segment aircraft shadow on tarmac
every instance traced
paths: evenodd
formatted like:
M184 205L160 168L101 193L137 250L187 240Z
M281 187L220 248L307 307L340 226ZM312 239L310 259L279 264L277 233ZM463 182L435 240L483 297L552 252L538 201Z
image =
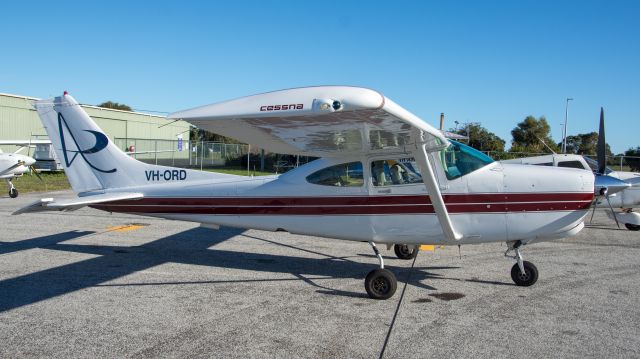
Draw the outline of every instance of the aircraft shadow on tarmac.
M351 292L330 288L317 283L323 280L338 278L353 278L362 279L366 273L377 266L377 261L362 263L351 260L347 257L338 257L257 237L244 235L249 238L320 255L326 258L305 258L290 256L230 251L208 248L243 233L244 230L225 228L215 231L202 228L195 228L138 246L129 247L100 245L84 245L61 243L68 240L94 234L94 232L72 231L9 243L0 243L0 254L39 248L97 255L96 257L0 281L0 312L17 308L93 286L144 286L210 284L263 282L301 280L317 288L318 293L354 297L366 297L365 292ZM291 273L295 278L252 279L242 280L217 280L127 283L103 283L169 262L274 273ZM459 267L414 267L409 284L429 290L436 290L431 286L421 282L427 279L461 279L449 278L429 271L455 269ZM404 282L411 269L406 267L385 266L398 274L399 281ZM490 284L507 284L496 282L485 282L474 279L468 281Z

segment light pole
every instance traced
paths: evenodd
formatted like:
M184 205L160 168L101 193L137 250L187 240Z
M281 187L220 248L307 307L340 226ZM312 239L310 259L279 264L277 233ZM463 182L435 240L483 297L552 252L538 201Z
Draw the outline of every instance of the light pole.
M562 153L566 153L566 143L567 131L568 113L568 109L569 101L573 100L573 98L566 98L565 115L565 120L564 125L563 136Z

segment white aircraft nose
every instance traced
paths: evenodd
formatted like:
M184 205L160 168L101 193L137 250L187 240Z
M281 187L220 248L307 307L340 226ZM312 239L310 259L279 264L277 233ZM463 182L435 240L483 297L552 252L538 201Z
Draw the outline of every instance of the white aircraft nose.
M35 164L36 160L33 158L28 156L20 155L21 156L17 159L25 164L23 165L26 166L28 166L27 167L32 165Z

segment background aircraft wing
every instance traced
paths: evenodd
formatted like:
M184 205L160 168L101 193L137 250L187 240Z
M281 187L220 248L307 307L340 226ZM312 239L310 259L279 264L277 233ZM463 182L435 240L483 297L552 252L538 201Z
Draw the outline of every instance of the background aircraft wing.
M14 215L31 212L50 211L72 211L91 205L123 200L133 200L140 199L144 197L142 193L113 192L111 193L107 193L69 199L55 200L52 198L45 198L34 202L12 213Z
M22 163L17 163L9 167L2 169L0 169L0 175L2 175L9 172L18 167L19 167L24 164Z
M346 154L385 153L404 153L415 147L412 131L421 130L424 138L420 141L426 144L428 152L448 147L448 142L443 133L401 107L378 92L366 88L335 86L322 86L291 89L250 96L173 113L168 117L184 120L200 128L245 142L277 153L323 157L338 157Z

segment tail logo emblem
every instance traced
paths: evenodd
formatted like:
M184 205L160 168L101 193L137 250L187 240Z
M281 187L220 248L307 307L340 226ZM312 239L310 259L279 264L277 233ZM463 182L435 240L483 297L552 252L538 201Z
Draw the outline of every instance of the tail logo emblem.
M91 130L84 130L90 133L95 137L96 142L94 146L87 149L81 150L76 138L70 129L65 119L61 113L58 113L58 122L62 148L64 156L65 166L70 167L79 154L83 158L88 165L95 170L104 173L113 173L118 170L115 168L108 170L101 169L94 165L86 156L86 154L94 154L99 152L106 148L108 144L108 138L103 133ZM66 131L74 142L76 147L79 150L68 150L65 141L63 125L66 129ZM73 153L73 155L70 159L68 153Z

